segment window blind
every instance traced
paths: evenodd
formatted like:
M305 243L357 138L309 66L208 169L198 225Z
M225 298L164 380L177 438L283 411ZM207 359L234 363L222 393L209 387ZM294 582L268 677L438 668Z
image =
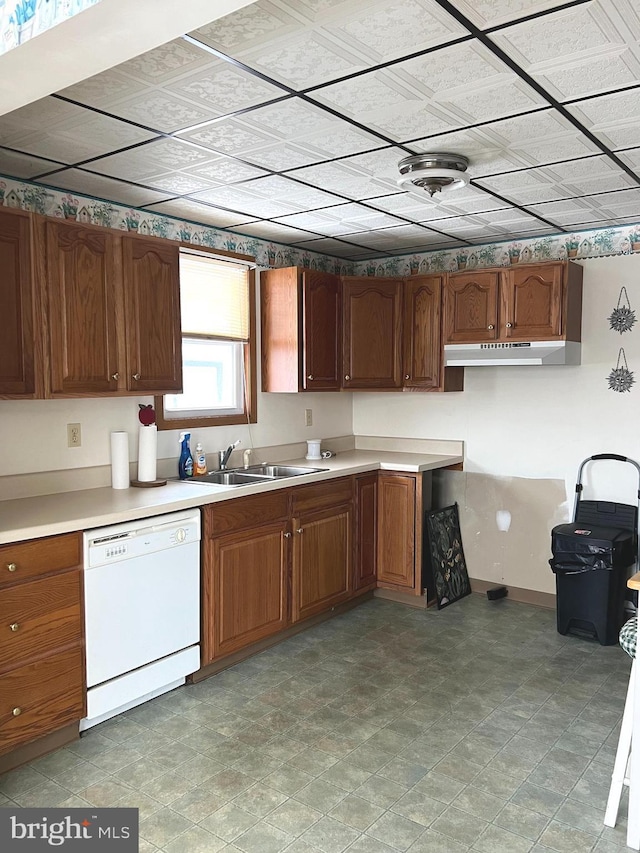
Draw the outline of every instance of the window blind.
M193 254L180 253L181 324L183 334L196 335L241 341L249 341L249 283L248 270L246 266Z

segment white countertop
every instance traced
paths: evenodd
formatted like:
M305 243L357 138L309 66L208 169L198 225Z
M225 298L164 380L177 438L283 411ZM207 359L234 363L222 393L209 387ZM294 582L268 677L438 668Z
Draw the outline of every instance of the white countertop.
M132 488L121 490L105 488L64 492L56 494L0 501L0 544L8 543L92 528L203 505L233 498L380 469L414 473L446 467L463 462L462 455L431 454L404 452L355 450L340 453L333 457L315 462L299 459L277 463L313 467L326 467L326 471L263 483L240 486L201 485L191 481L170 481L164 486L153 488Z

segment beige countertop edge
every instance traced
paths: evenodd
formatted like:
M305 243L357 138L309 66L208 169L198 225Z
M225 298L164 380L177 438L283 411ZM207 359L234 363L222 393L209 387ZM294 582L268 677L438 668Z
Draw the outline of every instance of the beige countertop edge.
M312 462L302 459L291 460L287 463L310 467L323 467L326 471L265 483L238 487L207 485L201 485L191 482L170 481L164 486L153 488L133 488L118 490L103 488L24 498L0 502L0 545L139 519L200 506L228 499L327 480L380 469L416 473L445 467L463 462L463 456L382 451L349 451L328 459Z

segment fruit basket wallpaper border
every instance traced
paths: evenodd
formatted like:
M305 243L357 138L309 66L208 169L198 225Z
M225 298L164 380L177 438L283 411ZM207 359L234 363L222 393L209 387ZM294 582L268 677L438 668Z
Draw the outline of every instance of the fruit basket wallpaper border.
M640 225L626 225L511 241L481 244L470 247L393 256L388 258L356 262L244 235L238 231L215 227L68 192L0 175L0 206L19 208L50 216L115 228L253 256L260 267L276 267L299 266L344 275L387 276L406 276L428 273L460 271L535 262L571 259L582 259L640 253Z

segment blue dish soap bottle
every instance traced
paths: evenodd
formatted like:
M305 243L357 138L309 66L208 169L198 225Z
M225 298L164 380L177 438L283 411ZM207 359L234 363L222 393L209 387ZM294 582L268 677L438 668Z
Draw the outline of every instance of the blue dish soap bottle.
M180 437L181 449L178 466L179 479L186 479L192 477L194 465L193 458L189 447L190 433L186 432L181 432Z

